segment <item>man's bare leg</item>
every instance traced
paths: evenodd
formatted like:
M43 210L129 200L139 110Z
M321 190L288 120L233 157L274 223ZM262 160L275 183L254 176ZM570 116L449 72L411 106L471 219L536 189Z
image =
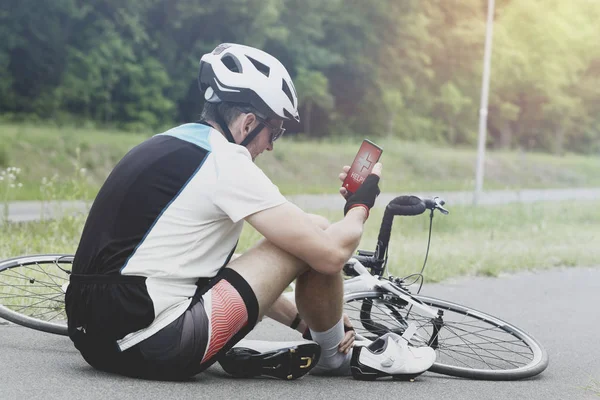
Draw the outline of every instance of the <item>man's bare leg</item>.
M327 329L337 322L341 313L343 288L341 275L331 276L320 274L313 270L303 261L279 248L266 240L262 240L254 247L245 253L236 257L228 264L228 268L236 270L249 284L255 293L259 304L259 316L262 318L292 281L308 272L312 273L305 278L310 280L303 283L304 278L299 279L300 285L313 285L320 287L314 291L319 292L319 302L309 302L313 306L304 311L310 314L315 313L316 331L322 328ZM339 302L334 311L324 311L318 307L322 299L326 303L332 302L326 298L332 294L339 301L333 301L334 305ZM329 220L321 216L309 214L314 223L324 230L330 226ZM334 315L336 320L329 320L325 314L320 315L321 312ZM339 284L339 292L332 292L333 286ZM303 318L311 319L312 315L308 316L301 312ZM321 290L324 286L328 290ZM316 307L313 312L312 307Z
M311 269L298 276L296 283L295 294L296 304L300 313L312 330L321 332L329 329L335 325L341 319L343 310L343 280L341 274L329 275L324 275ZM328 228L330 224L326 219L317 215L311 215L311 217L316 224L324 230Z
M300 313L303 317L311 329L315 331L324 331L329 329L342 318L343 307L343 281L340 274L330 275L324 275L312 270L311 270L299 276L296 283L295 292L296 304Z
M262 240L255 246L228 264L227 268L233 269L245 279L252 289L257 299L259 307L259 318L262 318L291 282L298 276L309 270L308 265L303 261L279 248L266 240Z
M319 343L321 347L321 357L318 365L310 372L314 374L323 374L346 375L350 372L351 353L340 352L339 347L345 335L342 316L343 312L343 280L341 274L329 275L324 275L311 270L298 277L296 284L296 303L299 311L309 326L313 340Z
M345 370L337 373L346 373L345 369L349 364L350 354L338 353L338 346L344 337L344 332L342 319L343 303L343 280L341 274L327 275L316 272L301 260L274 245L267 240L263 240L256 246L231 262L227 267L234 269L246 280L253 290L259 303L259 319L263 316L277 300L289 284L297 277L296 288L296 304L300 314L311 329L313 339L322 346L322 356L318 366L313 370L320 369L321 373L331 370ZM325 218L318 216L311 216L314 222L323 229L327 229L329 223Z

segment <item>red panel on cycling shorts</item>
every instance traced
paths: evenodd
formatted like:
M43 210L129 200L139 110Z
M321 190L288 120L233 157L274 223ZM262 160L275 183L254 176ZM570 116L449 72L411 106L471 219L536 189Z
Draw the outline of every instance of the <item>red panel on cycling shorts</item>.
M208 360L224 347L227 343L248 321L248 315L245 304L242 298L235 288L227 281L223 279L216 284L210 291L212 300L212 308L210 312L211 335L209 345L201 362Z

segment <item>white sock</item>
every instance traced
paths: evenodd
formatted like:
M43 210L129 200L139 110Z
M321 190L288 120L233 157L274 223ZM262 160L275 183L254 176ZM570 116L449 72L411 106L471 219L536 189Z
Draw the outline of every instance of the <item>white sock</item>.
M345 336L343 318L338 323L328 330L323 332L317 332L310 330L312 338L315 341L321 346L321 355L318 364L311 370L311 374L322 375L350 375L350 363L352 352L345 354L338 351L339 344Z

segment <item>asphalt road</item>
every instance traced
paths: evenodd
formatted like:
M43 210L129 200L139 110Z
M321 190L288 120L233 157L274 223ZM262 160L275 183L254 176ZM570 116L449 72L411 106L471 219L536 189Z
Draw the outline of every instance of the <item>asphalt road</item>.
M513 191L509 190L489 191L483 192L479 200L479 204L486 205L517 203L528 203L542 201L587 200L600 200L600 188L573 188L571 189L542 189L536 190L528 189ZM37 220L42 217L47 218L56 216L60 214L78 212L86 213L90 204L81 201L53 202L22 201L9 204L9 220L13 222L19 222ZM299 195L287 196L290 201L296 204L302 209L315 211L327 209L342 210L344 205L344 199L336 193L329 195ZM442 192L430 193L424 192L422 193L407 193L427 197L438 196L444 198L449 205L473 204L473 192ZM400 194L388 193L382 193L377 200L376 207L384 207L387 203Z
M511 382L473 381L426 373L412 383L386 381L360 382L348 377L327 378L308 376L291 382L268 379L239 380L227 377L217 365L187 382L179 383L143 381L97 372L87 365L66 338L38 332L12 325L0 325L0 399L195 399L408 399L597 399L598 395L585 388L594 380L600 381L600 342L598 338L600 320L597 308L600 296L600 268L563 268L534 272L528 272L494 278L469 278L424 286L423 293L477 308L510 322L535 336L546 348L550 357L550 365L544 373L533 379ZM297 340L299 335L266 319L248 337L267 340Z

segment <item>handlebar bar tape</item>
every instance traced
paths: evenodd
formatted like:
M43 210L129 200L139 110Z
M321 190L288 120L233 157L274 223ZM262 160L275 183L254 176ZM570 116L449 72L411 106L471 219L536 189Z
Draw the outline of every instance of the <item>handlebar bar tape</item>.
M427 209L423 200L416 196L400 196L397 197L389 203L385 210L378 238L376 253L376 257L381 259L389 243L394 215L411 216L422 214Z
M386 213L388 210L394 215L412 216L421 214L426 211L426 206L422 199L416 196L399 196L390 202L386 208Z

